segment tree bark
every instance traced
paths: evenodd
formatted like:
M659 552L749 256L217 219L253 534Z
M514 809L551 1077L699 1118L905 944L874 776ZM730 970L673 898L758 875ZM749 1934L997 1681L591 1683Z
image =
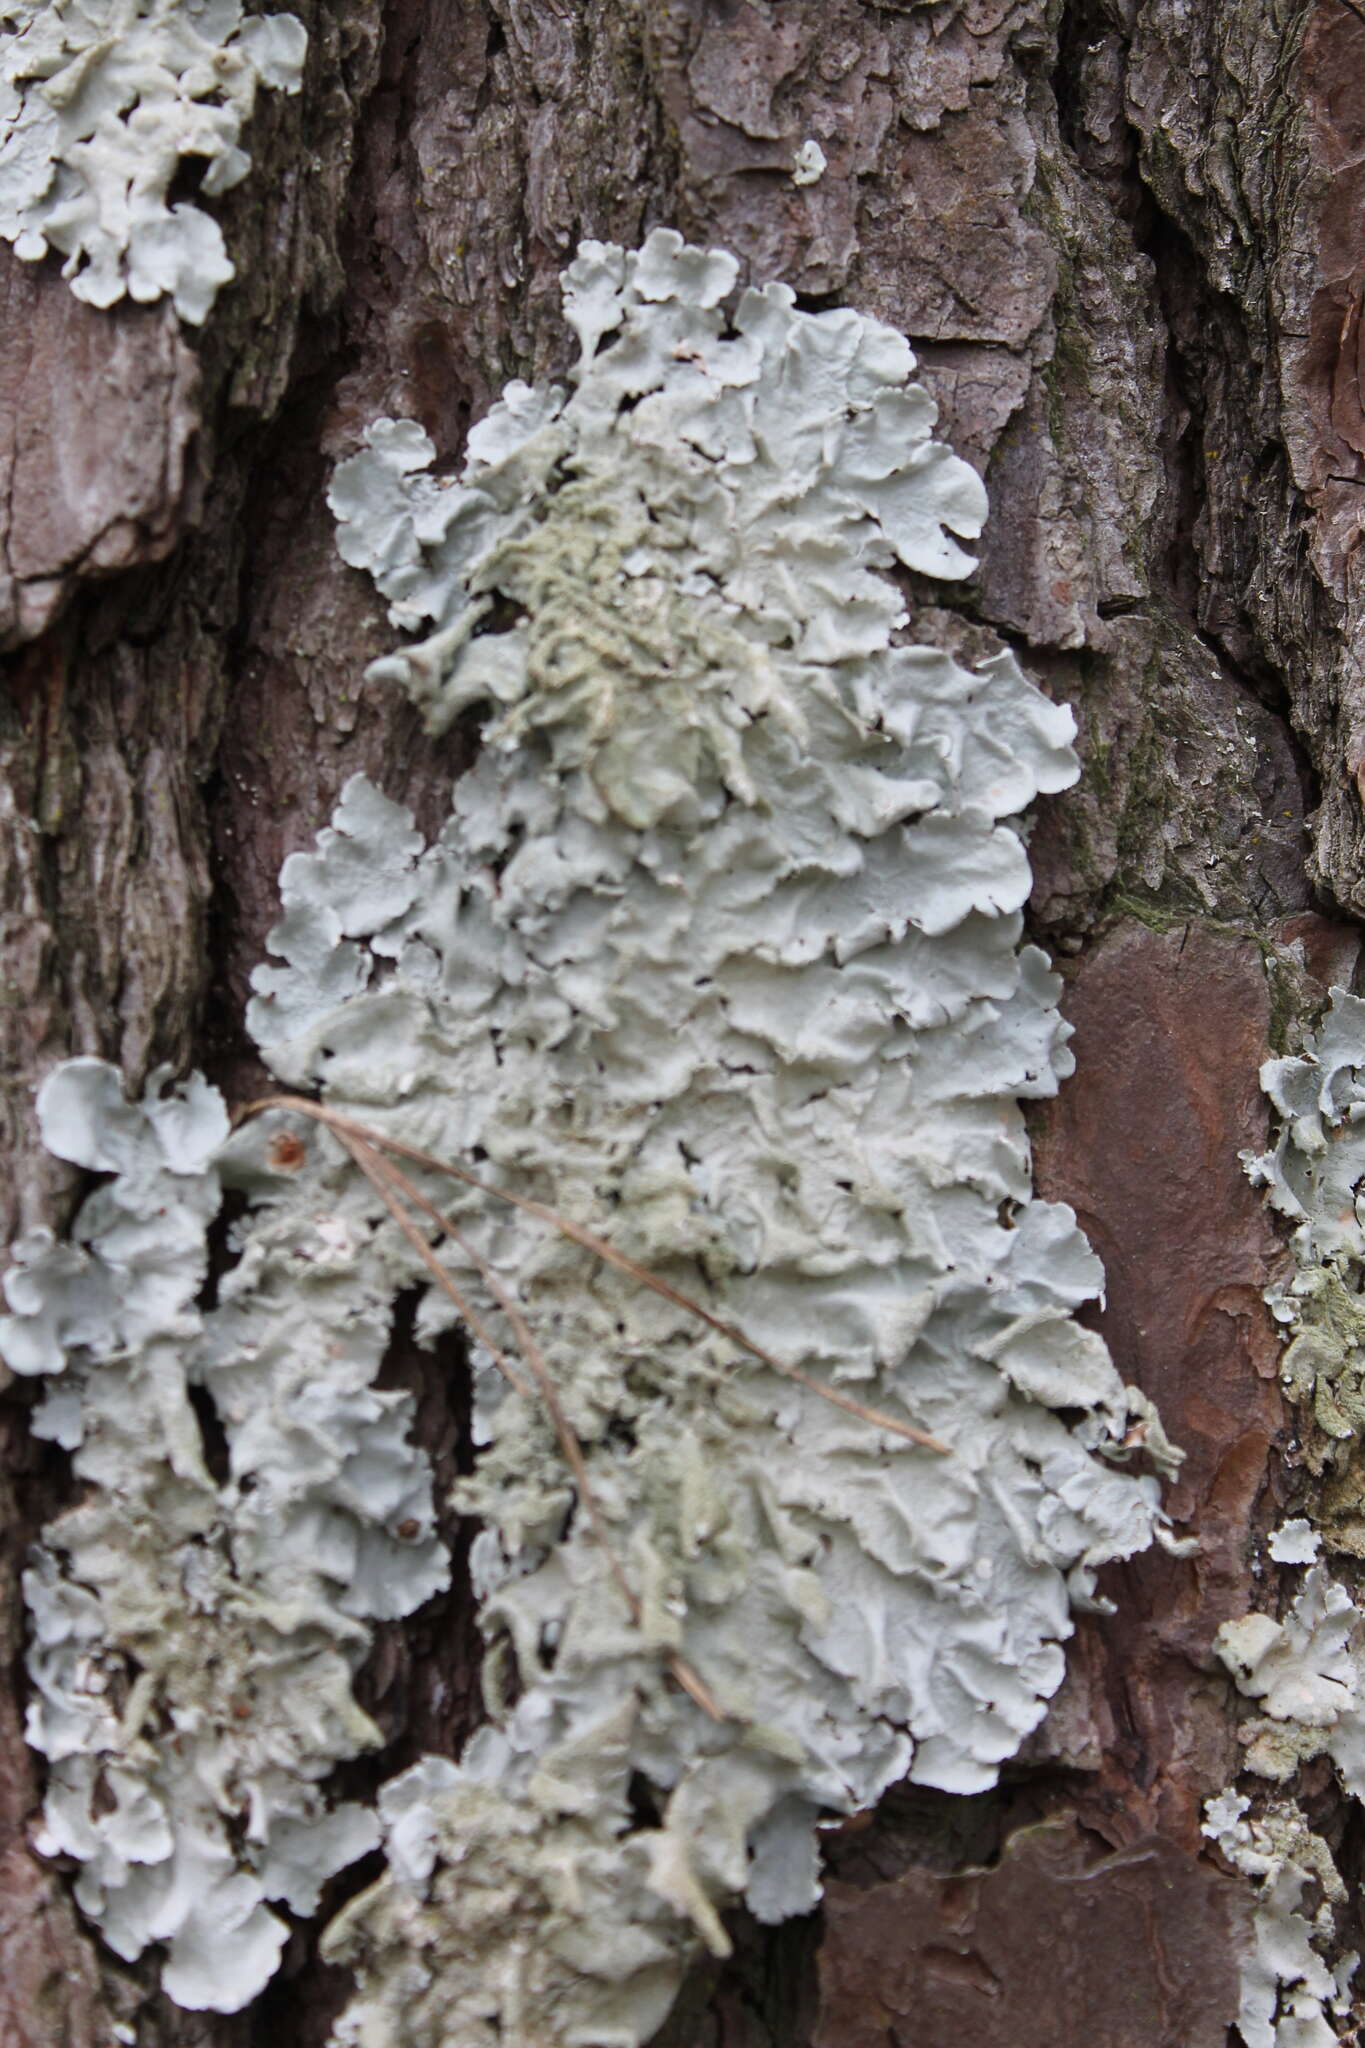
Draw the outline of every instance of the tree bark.
M1054 1711L997 1791L968 1799L906 1790L830 1837L824 1914L778 1931L742 1930L735 1962L697 1973L661 2039L671 2048L886 2048L972 2037L976 2048L1222 2048L1235 2015L1243 1888L1201 1853L1201 1805L1238 1771L1235 1698L1212 1649L1219 1624L1265 1601L1250 1545L1297 1498L1263 1292L1282 1248L1236 1156L1265 1142L1257 1067L1329 981L1351 981L1365 901L1365 578L1357 542L1365 509L1365 14L1346 0L319 0L291 0L311 37L303 94L262 98L250 135L254 174L219 206L238 275L199 334L164 307L94 310L0 243L0 873L3 1234L67 1215L76 1181L40 1148L30 1091L59 1056L97 1051L139 1083L157 1062L203 1066L238 1100L259 1078L238 1024L288 852L309 843L347 777L362 769L433 824L464 744L425 739L411 710L362 672L391 639L369 581L340 562L324 495L329 469L377 414L420 418L448 462L506 380L564 370L557 276L581 236L635 245L657 223L736 252L746 275L879 315L911 337L950 444L983 471L993 502L978 575L962 590L912 586L915 635L976 657L1006 644L1082 721L1082 783L1042 806L1032 837L1034 933L1063 964L1080 1068L1035 1128L1040 1189L1075 1206L1109 1275L1102 1325L1123 1376L1151 1392L1188 1459L1169 1505L1195 1556L1151 1555L1106 1575L1118 1612L1081 1623ZM300 1929L272 1990L240 2018L186 2014L99 1946L28 1839L42 1788L22 1738L24 1627L16 1576L27 1544L64 1496L62 1463L26 1433L27 1387L0 1393L0 2048L106 2048L119 2021L147 2048L322 2043L345 1988ZM381 1639L366 1696L390 1741L384 1773L432 1746L453 1753L478 1711L469 1600L458 1590L443 1609ZM467 1450L458 1368L412 1353L390 1369L421 1392L424 1438L449 1471ZM1360 1827L1312 1766L1303 1791L1350 1880L1359 1877ZM793 151L813 136L829 161L816 183L792 183Z

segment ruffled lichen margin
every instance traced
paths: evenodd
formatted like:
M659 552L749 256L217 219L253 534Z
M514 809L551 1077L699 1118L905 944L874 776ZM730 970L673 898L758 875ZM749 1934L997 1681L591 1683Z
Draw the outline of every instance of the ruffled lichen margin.
M1260 1079L1276 1118L1275 1142L1264 1154L1244 1156L1247 1172L1291 1225L1292 1269L1265 1296L1287 1337L1280 1367L1284 1392L1300 1411L1302 1440L1296 1460L1319 1482L1309 1500L1322 1527L1299 1515L1272 1533L1267 1546L1269 1563L1306 1569L1280 1617L1258 1611L1224 1624L1215 1640L1218 1653L1250 1708L1239 1732L1245 1748L1247 1794L1230 1788L1208 1803L1204 1832L1255 1888L1252 1953L1244 1969L1239 2031L1247 2048L1332 2048L1348 2015L1359 1953L1344 1946L1350 1900L1329 1848L1290 1793L1300 1765L1326 1756L1346 1794L1365 1799L1365 1610L1318 1556L1324 1547L1352 1563L1364 1556L1359 1481L1360 1432L1365 1416L1361 1362L1365 1238L1365 1001L1338 987L1301 1052L1266 1061ZM1291 1788L1267 1797L1266 1786Z
M220 287L235 275L220 228L209 211L172 191L186 164L201 166L198 192L210 200L242 182L251 165L240 139L261 88L298 92L308 38L296 16L279 12L245 15L241 0L0 0L0 234L28 261L57 250L76 296L104 308L126 295L145 303L169 295L185 322L202 324Z
M456 1503L474 1517L488 1718L459 1761L428 1757L379 1796L388 1870L332 1923L325 1945L359 1980L335 2040L361 2048L642 2043L661 2021L696 1943L724 1952L723 1909L741 1895L764 1920L804 1911L818 1898L818 1822L868 1806L898 1777L963 1792L991 1785L1059 1685L1072 1605L1093 1602L1096 1567L1161 1533L1157 1476L1122 1467L1175 1454L1075 1312L1102 1282L1070 1210L1034 1199L1022 1107L1070 1071L1054 975L1020 930L1030 871L1016 816L1074 779L1073 722L1003 654L973 670L899 638L907 616L894 570L961 578L986 509L980 480L940 442L905 339L855 311L803 313L782 284L735 296L736 263L660 230L636 253L587 243L565 276L565 312L582 345L568 391L510 385L446 481L419 426L381 420L332 485L343 555L373 576L409 639L371 671L411 691L435 729L481 709L484 747L430 847L401 807L357 777L313 852L293 856L248 1022L270 1068L315 1109L262 1108L229 1136L203 1084L132 1107L91 1062L61 1071L39 1102L52 1149L117 1176L89 1199L69 1244L26 1243L0 1345L13 1368L56 1374L41 1425L74 1445L89 1497L51 1528L30 1572L36 1741L53 1761L48 1827L87 1862L81 1899L127 1954L155 1939L198 1961L193 1931L174 1923L178 1858L229 1855L248 1924L334 1867L365 1823L324 1808L325 1764L368 1739L345 1706L371 1616L409 1612L444 1571L402 1403L367 1391L399 1290L422 1285L419 1336L471 1306L478 1462ZM231 1687L175 1655L176 1627L200 1594L236 1645ZM214 1307L199 1303L206 1231L225 1183L247 1198ZM227 2005L260 1976L227 1942L190 2003ZM189 1390L211 1397L229 1438L226 1480L202 1469ZM292 1722L299 1659L319 1659L332 1709ZM104 1793L81 1846L61 1788L98 1774ZM123 1523L148 1595L130 1620L121 1607ZM554 1390L558 1419L525 1373L499 1371L529 1352ZM388 1158L409 1176L405 1227Z

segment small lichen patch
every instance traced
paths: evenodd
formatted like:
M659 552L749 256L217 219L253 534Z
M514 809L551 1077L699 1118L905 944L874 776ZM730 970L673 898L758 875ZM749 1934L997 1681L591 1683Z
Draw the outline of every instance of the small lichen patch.
M0 233L29 261L54 248L67 258L63 270L77 296L104 308L126 294L143 303L170 295L181 318L196 325L206 318L218 290L234 274L220 230L210 213L188 199L170 199L172 185L186 163L203 165L198 191L210 199L241 182L251 165L240 140L261 86L293 93L299 89L307 40L302 24L290 13L245 15L240 0L15 0L0 6Z
M1269 1202L1293 1223L1294 1271L1266 1297L1289 1336L1281 1361L1281 1385L1301 1412L1303 1464L1321 1482L1315 1507L1316 1523L1329 1550L1365 1558L1365 1307L1365 1235L1358 1189L1365 1174L1365 1001L1335 989L1327 1015L1300 1055L1266 1062L1261 1081L1279 1116L1276 1143L1268 1153L1245 1160L1252 1181L1265 1188Z
M792 182L798 186L810 185L819 181L827 167L827 159L819 142L809 137L798 146L793 157Z
M1244 1726L1248 1767L1260 1775L1284 1782L1303 1760L1325 1752L1333 1756L1347 1789L1357 1798L1365 1796L1365 1621L1345 1588L1331 1579L1324 1566L1314 1565L1282 1623L1260 1613L1222 1625L1215 1640L1218 1653L1245 1696L1261 1703L1265 1718Z
M1267 1548L1270 1558L1275 1562L1287 1564L1310 1564L1316 1561L1321 1548L1321 1536L1305 1518L1297 1517L1286 1521L1269 1536Z
M377 1844L375 1818L353 1803L329 1807L319 1783L334 1766L380 1740L350 1689L376 1619L405 1615L447 1582L446 1556L432 1529L430 1472L408 1443L411 1397L372 1388L390 1322L392 1287L351 1193L318 1167L261 1186L212 1310L197 1306L208 1266L208 1234L233 1171L222 1099L200 1081L165 1095L158 1075L141 1105L126 1104L116 1072L98 1060L76 1060L57 1070L38 1095L44 1139L58 1156L110 1177L84 1202L66 1246L39 1231L20 1241L7 1286L12 1315L0 1321L0 1356L15 1372L50 1376L34 1430L72 1450L85 1496L46 1529L24 1580L32 1631L28 1738L50 1765L40 1850L78 1861L77 1900L122 1957L165 1943L164 1987L180 2005L233 2012L254 1998L275 1969L288 1928L266 1901L314 1913L324 1879ZM226 1476L210 1473L197 1402L208 1402L225 1441Z
M1337 988L1321 1025L1300 1055L1267 1061L1260 1078L1279 1118L1275 1143L1268 1153L1244 1157L1249 1175L1293 1226L1294 1271L1265 1297L1287 1332L1281 1383L1304 1417L1303 1462L1325 1483L1319 1490L1320 1529L1303 1516L1288 1520L1268 1538L1269 1557L1278 1564L1311 1566L1281 1619L1256 1612L1222 1625L1215 1647L1242 1694L1261 1709L1240 1728L1250 1773L1286 1785L1304 1762L1329 1756L1347 1793L1365 1799L1365 1618L1348 1589L1316 1561L1321 1547L1363 1555L1359 1432L1365 1413L1360 1346L1365 1334L1360 1305L1365 1269L1365 1208L1360 1191L1365 1175L1365 1003ZM1348 1987L1358 1959L1349 1953L1332 1978L1322 1957L1337 1945L1332 1908L1344 1895L1327 1850L1295 1806L1280 1802L1248 1821L1248 1800L1229 1792L1210 1804L1205 1831L1258 1886L1255 1956L1245 1969L1241 2032L1249 2048L1324 2048L1340 2037L1331 2019L1350 2010ZM1322 1900L1314 1912L1303 1905L1310 1886Z
M1335 1907L1345 1906L1348 1894L1328 1848L1293 1804L1273 1803L1249 1819L1250 1800L1228 1791L1207 1802L1203 1832L1257 1889L1253 1920L1254 1950L1244 1963L1238 2029L1247 2048L1335 2048L1343 2036L1337 2023L1351 2013L1350 1985L1360 1958L1350 1951L1331 1969L1320 1951L1336 1945Z

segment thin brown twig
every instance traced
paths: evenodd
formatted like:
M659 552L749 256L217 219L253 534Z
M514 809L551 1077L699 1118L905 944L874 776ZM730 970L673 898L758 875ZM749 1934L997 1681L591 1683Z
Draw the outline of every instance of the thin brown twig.
M531 1389L509 1370L506 1357L481 1319L474 1313L449 1274L401 1206L400 1195L413 1202L456 1241L479 1272L481 1279L509 1316L549 1412L562 1449L578 1485L585 1508L633 1620L640 1620L640 1604L613 1549L592 1487L580 1441L565 1415L547 1366L527 1326L489 1266L462 1234L401 1174L363 1142L343 1134L343 1142L381 1196L411 1243L420 1248L422 1259L475 1334L491 1351L497 1364L524 1398L533 1399Z
M458 1287L388 1185L392 1169L369 1146L345 1133L337 1134L359 1168L375 1189L406 1237L470 1330L489 1351L499 1369L512 1387L528 1402L534 1402L534 1392L515 1370L489 1328Z
M522 1312L489 1265L463 1234L402 1174L353 1133L338 1131L337 1135L439 1285L513 1387L528 1401L534 1398L490 1332L401 1205L404 1196L453 1239L474 1265L485 1285L507 1315L551 1417L560 1446L574 1476L585 1513L634 1624L641 1625L642 1608L612 1542L589 1475L581 1443L563 1409L553 1378ZM680 1685L714 1721L727 1718L691 1665L675 1651L667 1651L666 1662Z
M949 1456L950 1447L934 1436L840 1392L795 1366L784 1362L749 1338L739 1326L715 1315L703 1305L582 1226L535 1199L493 1186L467 1169L445 1161L298 1095L264 1097L237 1110L234 1122L272 1108L295 1110L342 1134L349 1133L363 1143L386 1150L449 1177L550 1224L563 1235L650 1290L699 1319L765 1365L863 1421L937 1453Z

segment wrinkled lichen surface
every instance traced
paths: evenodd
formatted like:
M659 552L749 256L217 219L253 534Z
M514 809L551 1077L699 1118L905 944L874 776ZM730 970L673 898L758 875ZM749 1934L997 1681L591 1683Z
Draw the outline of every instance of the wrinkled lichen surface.
M247 1021L279 1078L412 1149L478 1169L482 1190L410 1169L463 1235L436 1252L512 1360L529 1329L583 1450L604 1544L542 1401L475 1346L477 1467L457 1498L483 1525L475 1546L490 1718L458 1762L428 1757L380 1798L390 1869L333 1924L327 1945L361 1980L336 2039L349 2044L640 2043L660 2022L694 1942L725 1949L720 1911L741 1894L765 1920L806 1910L818 1894L817 1821L867 1806L897 1777L961 1792L991 1785L1060 1684L1071 1603L1092 1599L1096 1566L1146 1546L1160 1525L1156 1479L1120 1469L1138 1451L1171 1458L1155 1417L1073 1313L1098 1293L1101 1273L1069 1210L1033 1198L1020 1100L1051 1093L1070 1065L1046 958L1019 940L1030 869L1013 817L1075 776L1071 721L1002 654L975 670L899 639L906 615L891 569L962 576L986 507L978 478L940 443L905 340L856 312L802 313L780 284L734 298L735 263L657 232L637 255L589 243L566 275L566 313L583 346L569 392L514 385L473 434L459 480L431 476L432 443L410 422L379 421L332 486L346 560L371 571L412 638L376 667L419 699L434 727L481 707L485 746L430 847L402 808L357 777L316 849L284 865L284 909ZM236 1228L237 1346L263 1346L318 1264L370 1312L429 1272L334 1136L273 1109L213 1154L253 1206ZM11 1353L58 1316L69 1250L36 1246L14 1305ZM605 1239L675 1290L667 1298L554 1228L551 1210ZM831 1403L784 1366L942 1440L944 1456ZM273 1231L287 1248L269 1303L251 1282L256 1243ZM429 1336L454 1314L447 1293L427 1286L416 1328ZM83 1586L86 1566L55 1536L48 1574ZM769 1363L701 1320L680 1295L745 1332ZM87 1377L104 1362L72 1331Z
M1352 2008L1350 1986L1359 1958L1351 1951L1332 1969L1319 1951L1336 1944L1334 1909L1348 1905L1347 1890L1325 1841L1313 1832L1293 1802L1270 1802L1259 1815L1247 1818L1250 1800L1229 1790L1208 1802L1203 1832L1255 1887L1251 1950L1244 1963L1237 2028L1247 2048L1335 2048Z
M170 295L181 318L197 325L206 318L219 288L235 274L219 226L205 209L170 192L186 163L202 166L197 191L211 199L241 182L251 165L240 140L261 86L293 93L299 90L307 39L301 23L287 12L245 16L240 0L19 0L0 7L0 232L26 260L59 250L74 293L96 306L109 306L126 294L143 302Z
M1275 1563L1310 1566L1282 1618L1258 1612L1224 1623L1215 1646L1241 1694L1259 1709L1241 1728L1249 1773L1285 1785L1305 1762L1326 1755L1352 1798L1365 1798L1365 1618L1349 1590L1316 1559L1324 1541L1335 1551L1360 1553L1343 1500L1359 1493L1355 1452L1362 1418L1360 1286L1365 1272L1365 1243L1360 1186L1365 1177L1365 1134L1360 1121L1365 1063L1365 1001L1336 988L1326 1014L1300 1054L1267 1061L1260 1080L1279 1117L1275 1143L1265 1154L1245 1156L1246 1169L1272 1205L1292 1223L1293 1270L1266 1298L1287 1333L1280 1371L1285 1392L1304 1410L1306 1464L1328 1478L1323 1529L1298 1516L1271 1534L1267 1551ZM1239 2028L1249 2048L1326 2048L1339 2037L1330 2015L1349 2011L1348 1989L1358 1958L1352 1951L1329 1973L1320 1953L1337 1945L1333 1908L1346 1896L1328 1851L1292 1802L1271 1801L1261 1816L1246 1820L1249 1801L1230 1792L1210 1802L1205 1832L1258 1887L1255 1956L1247 1966Z
M50 1526L24 1580L31 1623L29 1739L50 1765L41 1849L78 1861L77 1899L119 1954L132 1959L151 1942L166 1943L165 1989L182 2006L234 2011L256 1996L277 1966L288 1927L266 1900L314 1913L323 1880L377 1843L375 1819L353 1802L330 1807L318 1784L335 1765L381 1739L351 1692L377 1620L407 1615L448 1581L448 1562L434 1529L427 1458L410 1446L411 1396L373 1388L391 1326L395 1276L373 1245L366 1207L280 1150L281 1166L253 1178L251 1218L233 1233L234 1260L210 1309L202 1306L211 1228L222 1205L228 1123L221 1097L200 1081L129 1107L115 1069L91 1059L59 1067L38 1096L45 1141L57 1156L112 1177L84 1202L67 1245L38 1230L20 1241L7 1287L13 1315L0 1323L0 1355L13 1371L51 1376L34 1428L73 1452L84 1497ZM225 1472L210 1471L202 1423L206 1412L222 1432Z
M1281 1386L1300 1411L1303 1462L1319 1481L1315 1496L1314 1519L1329 1550L1357 1558L1365 1556L1365 1462L1361 1454L1361 1428L1365 1421L1365 1327L1361 1291L1365 1275L1365 1237L1356 1190L1365 1172L1365 1139L1359 1117L1365 1094L1360 1067L1365 1058L1365 1002L1340 988L1302 1055L1267 1061L1261 1079L1280 1120L1274 1150L1246 1161L1252 1178L1293 1226L1294 1271L1266 1297L1287 1338L1281 1362Z

